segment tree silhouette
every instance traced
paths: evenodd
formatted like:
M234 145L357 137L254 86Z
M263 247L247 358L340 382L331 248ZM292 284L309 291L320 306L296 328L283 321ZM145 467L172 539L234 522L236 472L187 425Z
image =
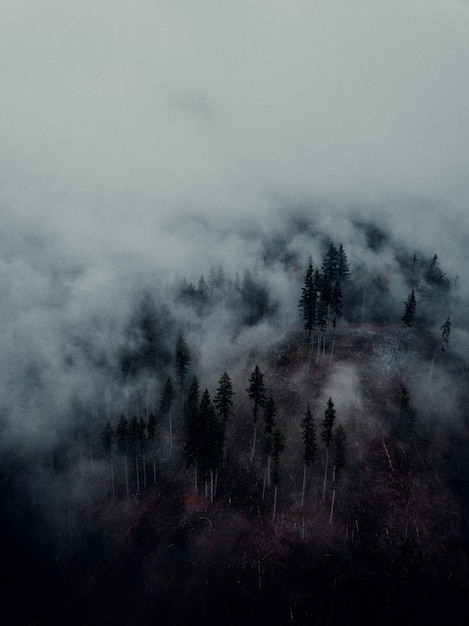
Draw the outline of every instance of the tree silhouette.
M175 355L175 368L181 394L183 394L185 377L187 373L189 364L191 360L191 355L188 347L183 337L179 335L176 342Z
M251 454L251 461L254 457L256 448L257 428L257 420L259 407L264 408L267 400L266 393L266 389L264 383L264 375L261 371L258 365L256 365L249 378L249 386L247 389L249 396L253 403L252 406L252 411L254 426L254 430Z
M265 486L270 487L271 477L271 463L273 440L273 432L275 424L276 406L275 402L271 396L266 402L264 413L264 420L265 424L264 433L264 453L267 461L265 471L264 478L263 499L265 495Z
M308 403L302 423L303 445L304 443L303 456L303 479L301 497L301 507L304 503L307 474L307 469L311 463L315 460L317 451L316 430L313 417L310 409L310 405Z
M416 301L414 289L412 289L405 303L405 310L403 315L402 320L407 326L411 327L415 317L416 305Z
M324 442L326 446L326 454L325 467L323 489L323 502L325 502L326 486L328 469L329 455L329 448L333 437L332 432L333 427L336 415L334 405L331 398L329 398L325 412L323 423L323 430L321 433L321 437Z
M333 438L334 442L333 480L332 478L333 491L331 504L330 517L329 523L332 524L336 497L337 483L340 473L346 464L347 446L347 439L345 431L341 423L339 423Z
M169 457L172 453L173 441L173 429L172 410L172 406L175 396L175 394L171 376L168 376L161 392L159 409L162 417L169 416Z
M280 455L285 449L285 437L279 426L275 426L272 435L272 453L273 471L272 480L274 484L274 500L272 521L275 521L276 516L278 487L281 481L280 466Z
M314 271L311 255L309 256L306 270L304 278L304 284L298 306L300 308L304 324L304 330L307 331L307 341L311 342L311 334L316 323L316 316L317 296Z

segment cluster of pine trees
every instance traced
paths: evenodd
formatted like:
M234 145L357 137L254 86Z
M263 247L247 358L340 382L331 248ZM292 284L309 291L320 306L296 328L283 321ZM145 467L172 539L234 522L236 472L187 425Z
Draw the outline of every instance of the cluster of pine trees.
M167 443L166 460L172 456L174 436L173 404L178 397L180 402L178 433L182 433L177 452L187 469L192 469L195 490L198 494L202 490L206 498L213 502L217 495L219 471L226 463L226 429L228 420L233 414L233 385L227 371L221 375L213 399L207 387L201 394L199 380L194 373L186 391L186 380L192 356L185 340L178 336L174 357L174 367L179 394L170 374L162 387L157 414L152 413L146 418L121 416L114 427L107 420L101 435L102 447L110 466L112 497L116 498L118 494L116 473L120 475L120 482L125 485L125 495L138 494L150 484L158 481L157 449L161 455L164 445L156 439L160 424L168 420L163 438ZM264 374L256 364L249 377L246 392L251 403L253 434L249 457L251 463L258 462L263 469L262 499L264 500L267 488L274 487L272 520L276 519L278 490L281 480L280 458L286 447L285 435L277 419L277 404L264 383ZM330 522L332 521L337 483L346 460L346 437L344 429L340 423L335 427L335 406L330 397L324 415L321 437L325 448L325 464L322 501L326 502L326 487L330 478L329 455L333 449L332 478L332 494ZM318 447L315 421L308 403L301 425L303 444L303 459L304 467L300 506L304 506L308 469L316 459ZM262 450L258 450L258 423L262 413L263 427L261 436ZM120 470L116 470L116 463L120 463Z
M343 315L343 298L341 284L350 274L349 264L342 244L337 248L332 242L323 260L321 269L313 267L312 257L309 256L300 299L298 304L303 319L307 342L311 342L314 334L317 345L317 360L321 349L321 341L325 353L327 325L331 321L334 335L337 321ZM331 359L333 354L334 339L331 348Z

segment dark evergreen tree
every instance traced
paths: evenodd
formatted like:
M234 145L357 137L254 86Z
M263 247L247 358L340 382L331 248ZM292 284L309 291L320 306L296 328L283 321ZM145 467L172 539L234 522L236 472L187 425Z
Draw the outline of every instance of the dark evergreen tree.
M426 282L432 285L440 287L449 287L449 282L447 278L441 269L439 263L437 254L435 254L431 261L429 266L424 275Z
M441 327L440 326L441 334L440 340L436 348L431 364L429 375L429 380L431 380L433 371L434 364L436 359L436 357L439 351L444 351L444 344L448 343L450 335L451 329L451 319L449 315L445 318L445 321Z
M334 457L333 464L335 472L335 479L337 479L340 472L342 471L346 464L347 456L347 439L345 431L343 425L339 422L335 431L333 439L334 451Z
M185 378L187 373L189 364L191 360L191 355L188 347L183 337L179 335L176 342L175 355L175 368L181 394L183 394Z
M264 452L267 462L265 470L263 495L265 495L265 484L270 487L272 444L272 440L275 423L275 417L277 409L275 402L272 397L269 397L266 402L264 413L264 420L265 424L264 433Z
M272 481L274 485L273 521L275 521L276 516L278 487L281 481L280 464L280 457L285 448L285 437L278 424L274 429L272 435L272 456L273 470Z
M105 455L109 458L111 458L113 441L114 441L114 431L108 419L105 425L104 430L103 428L101 439L102 445Z
M323 430L321 433L321 437L324 442L326 446L326 455L325 468L323 488L323 501L325 501L326 488L328 467L329 455L329 449L333 436L332 431L336 415L333 400L329 398L325 412L323 423Z
M322 267L322 273L330 285L336 280L338 273L338 253L337 249L334 244L331 243L325 256L323 260Z
M116 439L118 450L124 459L125 481L127 498L130 496L129 478L128 469L128 461L127 457L129 449L129 425L127 420L123 414L121 416L116 427Z
M260 407L264 408L267 400L266 389L264 383L264 375L261 371L258 365L256 365L249 378L249 386L247 391L252 402L252 412L254 424L254 429L253 442L251 454L251 460L253 460L256 446L257 430L257 424L258 412Z
M169 455L171 456L172 452L173 442L173 428L172 409L172 405L176 395L174 389L171 376L167 376L166 380L161 392L159 409L162 417L169 416Z
M402 320L407 326L411 327L413 323L415 317L416 307L416 301L414 289L412 289L405 303L405 310L403 315Z
M213 502L214 496L214 473L222 461L223 451L223 427L216 415L215 409L211 400L209 392L206 388L201 399L198 414L198 425L196 453L196 460L198 465L204 473L206 487L208 477L210 477L210 498Z
M122 413L117 424L116 429L116 441L118 450L121 454L125 454L128 449L128 421Z
M108 459L110 465L111 483L111 488L113 500L115 499L115 486L114 473L113 450L113 446L115 434L113 429L108 419L102 432L101 440L103 449L105 454Z
M129 453L134 457L135 463L135 475L136 493L140 494L140 477L139 458L142 454L143 450L144 432L144 426L137 416L133 416L128 423L128 443Z
M342 292L339 280L336 280L332 293L331 304L331 308L333 331L332 342L331 346L330 359L331 362L333 357L335 342L335 332L338 318L342 316L343 308L343 301Z
M337 483L340 473L346 465L347 445L347 439L345 431L341 423L339 423L333 438L334 442L333 480L332 480L333 490L329 522L332 524L336 497Z
M197 490L197 462L199 450L198 451L200 429L199 420L199 384L195 374L192 378L184 408L184 456L187 466L194 466L195 485Z
M340 244L337 255L337 279L340 281L347 279L349 277L350 273L349 265L347 257L342 244Z
M316 323L317 289L315 282L314 270L311 256L309 256L306 270L304 278L304 284L298 306L300 309L304 324L304 330L307 331L307 341L311 342L311 334Z
M234 394L231 380L227 372L224 372L220 378L216 392L213 401L217 411L221 418L224 428L230 415L232 415L233 397Z
M303 449L303 479L301 499L301 507L304 503L307 475L307 469L311 463L315 460L317 451L316 430L313 417L310 409L310 405L308 403L302 423L302 431L304 448Z
M152 452L153 456L153 464L152 462L153 470L153 481L156 485L156 433L157 419L155 415L151 413L148 418L147 429L147 433L148 439L151 443Z

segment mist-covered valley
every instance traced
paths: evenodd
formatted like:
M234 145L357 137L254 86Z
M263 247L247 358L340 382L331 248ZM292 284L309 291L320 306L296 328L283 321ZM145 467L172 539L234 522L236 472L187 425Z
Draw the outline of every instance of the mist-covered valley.
M229 233L244 254L232 258L223 233L212 255L219 263L188 267L187 273L140 267L138 261L111 266L99 290L97 268L55 250L53 241L12 229L3 246L2 433L2 505L7 568L12 572L7 605L25 623L70 620L84 623L153 623L155 616L164 623L245 622L268 618L278 623L307 623L314 612L316 623L358 623L366 616L390 623L418 613L420 601L442 614L448 610L446 599L435 603L433 595L442 584L457 616L464 614L469 493L464 471L467 464L467 300L464 276L455 275L423 240L411 249L389 229L350 214L334 221L330 232L319 230L322 212L292 207L272 232ZM24 577L35 589L20 609L14 591ZM336 413L329 446L325 442L327 401ZM337 432L345 432L344 465L337 471ZM314 442L307 464L305 418L309 410ZM257 368L263 388L256 413L252 377ZM230 382L223 412L223 376ZM334 301L332 282L340 286L340 302ZM296 569L304 570L302 582L294 582ZM377 599L363 596L369 585ZM410 293L415 294L415 306L409 308ZM338 585L340 599L330 596Z
M401 1L386 5L370 2L204 2L103 0L77 3L4 1L0 21L1 108L0 119L0 449L2 585L2 613L6 623L19 624L336 624L466 623L468 614L469 434L468 430L469 286L466 269L468 244L469 16L467 2Z

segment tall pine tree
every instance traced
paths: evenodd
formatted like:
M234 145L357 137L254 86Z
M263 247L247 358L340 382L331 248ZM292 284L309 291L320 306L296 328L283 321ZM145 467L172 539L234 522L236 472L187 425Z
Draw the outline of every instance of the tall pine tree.
M313 417L310 409L310 405L308 403L304 417L302 421L303 449L303 478L301 498L301 506L305 505L304 504L307 474L307 469L309 466L315 459L317 451L316 430Z
M256 365L249 378L249 386L247 389L248 394L252 402L252 411L254 426L254 430L251 454L251 460L253 460L255 455L257 434L257 421L259 408L264 408L267 400L266 389L264 383L264 375L261 371L258 365Z

